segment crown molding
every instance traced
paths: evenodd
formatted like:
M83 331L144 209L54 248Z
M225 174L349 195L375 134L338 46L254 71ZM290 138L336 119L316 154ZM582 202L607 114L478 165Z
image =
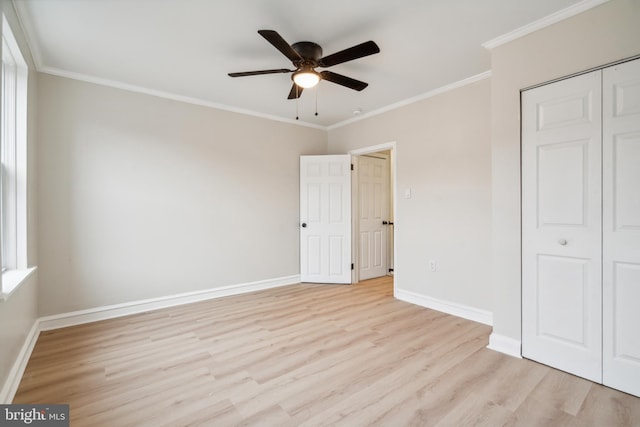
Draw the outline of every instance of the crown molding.
M497 47L559 22L574 16L595 7L610 1L608 0L584 0L580 2L559 11L507 33L497 37L480 45L489 51Z
M117 81L69 71L47 66L39 68L38 71L47 74L114 88L153 96L157 97L186 103L250 116L306 127L327 131L327 127L298 120L294 120L241 108L234 107L209 101L204 99L180 95L173 93L148 88L140 86Z
M397 102L381 108L335 124L327 127L328 130L333 130L346 125L368 118L393 110L421 101L473 83L486 79L491 77L491 70L489 70L484 72L458 81L435 89L425 93Z
M42 55L36 40L35 31L34 26L30 18L24 2L12 0L11 3L15 12L18 22L21 27L29 52L35 66L38 71L42 68Z
M370 117L405 106L490 77L492 71L486 71L477 75L446 85L423 94L415 96L350 119L332 125L326 126L316 124L253 111L217 103L206 100L148 88L85 74L70 71L44 65L41 52L36 42L36 33L25 5L21 1L12 0L17 15L24 32L37 71L47 74L129 91L216 109L306 127L327 131Z
M41 68L37 71L47 74L129 91L187 103L261 118L311 128L327 131L364 119L415 103L423 100L485 79L491 77L490 70L444 86L414 97L409 98L351 119L328 126L324 126L297 120L295 120L216 103L202 99L180 95L116 81L46 66Z
M44 65L41 52L37 43L36 31L24 2L12 0L13 6L22 29L37 71L43 73L105 86L182 102L251 116L285 123L327 131L327 127L303 121L290 119L217 103L198 98L185 96L135 85L66 70Z
M148 88L61 69L44 65L41 51L37 43L36 31L24 2L13 0L11 2L16 12L37 71L48 74L149 95L172 100L231 112L299 126L328 131L426 99L451 90L491 77L490 70L468 78L446 85L423 94L400 101L362 115L327 126L282 117L231 106L206 100ZM610 0L584 0L571 6L498 37L483 43L483 47L489 50L543 28L578 14L609 1Z

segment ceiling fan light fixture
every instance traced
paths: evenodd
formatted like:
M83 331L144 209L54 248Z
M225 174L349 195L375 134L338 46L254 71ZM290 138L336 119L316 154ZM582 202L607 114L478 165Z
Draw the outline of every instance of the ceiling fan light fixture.
M290 60L295 69L275 69L251 71L228 73L229 77L238 77L285 73L292 73L290 76L293 81L287 100L298 99L305 89L315 87L321 79L356 91L361 91L367 87L367 83L327 70L318 72L314 69L318 67L325 68L330 67L364 57L379 53L381 49L371 40L342 50L324 57L322 47L313 42L305 41L296 42L292 46L274 30L259 30L258 33L274 47Z
M309 67L308 69L303 69L294 73L292 77L295 84L301 87L306 89L311 88L317 85L320 79L320 77L318 73Z

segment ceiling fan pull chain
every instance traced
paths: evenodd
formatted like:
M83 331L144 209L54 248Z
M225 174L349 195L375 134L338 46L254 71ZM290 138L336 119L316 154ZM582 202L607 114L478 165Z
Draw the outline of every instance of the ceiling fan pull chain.
M295 85L296 89L296 120L299 120L299 98L298 87L299 86Z
M319 88L320 87L316 86L315 95L316 95L315 104L315 115L317 118L318 114L318 96Z

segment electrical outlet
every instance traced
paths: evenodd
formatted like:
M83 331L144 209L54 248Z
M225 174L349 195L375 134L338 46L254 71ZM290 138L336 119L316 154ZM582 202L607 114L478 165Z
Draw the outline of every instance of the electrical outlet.
M436 272L436 261L434 260L430 260L429 263L429 270L432 272Z

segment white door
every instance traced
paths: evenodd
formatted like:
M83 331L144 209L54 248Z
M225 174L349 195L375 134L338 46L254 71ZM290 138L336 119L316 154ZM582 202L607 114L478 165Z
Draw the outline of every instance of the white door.
M301 279L304 282L327 283L351 283L351 161L349 155L334 155L330 156L300 156L300 231Z
M640 397L640 311L638 306L640 302L640 59L603 70L603 310L603 383Z
M389 199L389 159L367 156L360 156L357 163L358 183L358 240L359 244L358 251L359 280L364 280L384 276L388 273L387 260L387 231L389 227L388 221Z
M597 71L523 92L522 97L522 282L523 333L522 350L523 356L597 382L602 380L601 212L601 72Z

